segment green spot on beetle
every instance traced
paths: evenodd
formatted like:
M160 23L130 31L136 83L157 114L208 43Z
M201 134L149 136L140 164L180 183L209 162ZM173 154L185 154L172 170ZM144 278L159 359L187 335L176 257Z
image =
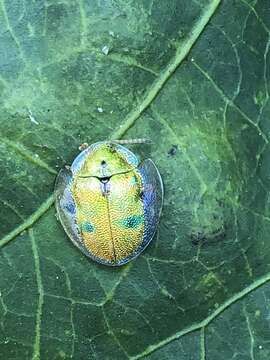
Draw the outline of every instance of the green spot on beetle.
M126 217L126 218L121 220L121 225L126 228L128 229L131 228L135 228L142 224L144 219L145 218L141 215L134 215L132 216Z
M94 227L91 223L87 222L84 222L81 226L81 230L84 232L88 232L90 233L94 232Z

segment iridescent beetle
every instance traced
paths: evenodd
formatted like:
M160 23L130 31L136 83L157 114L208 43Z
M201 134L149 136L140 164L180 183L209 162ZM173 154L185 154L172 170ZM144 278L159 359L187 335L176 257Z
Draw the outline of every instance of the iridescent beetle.
M140 163L137 157L129 150L120 144L121 141L100 141L89 146L77 156L70 167L61 170L57 178L55 190L56 198L56 207L59 218L66 232L74 244L85 254L94 260L105 265L118 266L125 264L139 255L151 241L155 233L161 212L163 197L163 188L161 176L152 160L148 159Z

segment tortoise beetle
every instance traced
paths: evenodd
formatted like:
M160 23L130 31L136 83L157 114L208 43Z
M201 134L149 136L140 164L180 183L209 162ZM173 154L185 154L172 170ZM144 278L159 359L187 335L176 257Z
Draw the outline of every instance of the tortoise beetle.
M57 176L55 188L56 208L58 217L67 234L74 244L86 255L101 264L112 266L119 266L125 264L139 255L151 241L155 233L160 217L163 200L163 186L161 177L157 168L150 158L140 163L136 155L125 147L118 141L100 141L87 147L76 157L71 166L61 170Z

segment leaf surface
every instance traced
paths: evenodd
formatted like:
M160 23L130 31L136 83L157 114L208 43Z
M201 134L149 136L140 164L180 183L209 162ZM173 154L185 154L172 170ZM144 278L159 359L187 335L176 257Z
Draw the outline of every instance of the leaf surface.
M270 8L267 0L137 1L110 0L106 1L10 1L0 0L0 134L0 217L1 221L0 292L0 358L17 360L32 359L181 359L185 360L270 359L269 333L270 227L269 194L270 177L269 124L270 113L269 86ZM155 240L138 259L119 269L108 268L95 264L78 251L67 238L55 215L52 197L55 177L61 167L72 162L81 143L121 138L151 137L153 145L135 146L131 149L143 158L151 157L156 163L165 182L165 201L160 225Z

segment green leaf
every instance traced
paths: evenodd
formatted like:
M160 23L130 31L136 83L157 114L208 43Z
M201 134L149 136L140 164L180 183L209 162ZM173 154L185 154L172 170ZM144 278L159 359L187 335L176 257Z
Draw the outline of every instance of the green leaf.
M268 0L193 0L148 1L144 0L34 1L0 0L0 7L0 170L0 217L1 221L0 292L0 359L34 359L177 359L186 360L269 359L270 206L269 197L270 175L269 123L270 113L270 9ZM143 158L150 157L157 163L165 184L165 201L161 222L155 240L138 259L121 268L115 269L104 267L89 260L72 245L56 218L53 203L54 178L61 167L72 162L81 143L121 137L129 138L150 137L155 144L131 148Z

